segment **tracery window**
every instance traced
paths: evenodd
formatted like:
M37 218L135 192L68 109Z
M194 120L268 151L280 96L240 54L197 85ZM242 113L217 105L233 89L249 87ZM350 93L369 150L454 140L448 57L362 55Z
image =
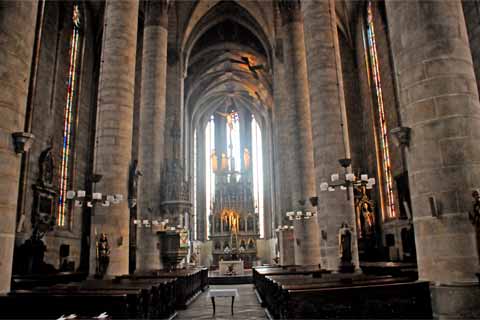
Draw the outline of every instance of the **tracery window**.
M57 225L61 227L67 226L69 210L68 205L65 198L67 191L71 184L72 169L73 165L72 161L74 128L76 111L77 106L76 101L79 64L80 40L80 33L81 19L78 5L74 5L72 13L72 32L70 37L69 64L67 84L66 101L64 112L63 137L61 155L61 162L59 168L60 172L58 210L57 221Z
M369 61L366 61L369 84L373 92L377 114L380 133L378 134L380 143L379 147L381 155L382 177L383 185L386 201L387 218L392 218L396 217L395 208L393 186L392 171L389 146L387 122L385 112L379 63L375 33L375 28L372 1L367 2L366 27L366 59Z
M210 231L209 218L212 212L212 208L215 186L215 176L212 170L212 155L215 151L215 125L214 116L212 115L206 126L205 131L205 146L206 150L205 154L206 186L206 210L207 232L207 240L211 232Z
M251 125L252 133L252 158L253 180L253 187L255 206L255 210L259 217L259 224L260 238L264 238L264 205L263 182L263 166L262 143L262 137L260 128L258 123L252 114L252 121Z

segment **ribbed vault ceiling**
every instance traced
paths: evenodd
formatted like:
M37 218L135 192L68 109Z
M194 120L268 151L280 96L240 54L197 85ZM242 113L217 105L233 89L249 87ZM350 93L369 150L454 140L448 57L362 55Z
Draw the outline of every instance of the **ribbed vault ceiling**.
M206 120L216 110L228 111L232 107L249 109L258 119L265 120L272 105L272 74L268 56L269 48L265 48L264 44L258 36L252 32L253 28L247 28L244 23L240 23L226 16L201 34L196 36L197 40L189 51L187 70L187 77L185 83L185 102L188 107L194 126ZM214 7L206 16L210 15L209 20L213 19L216 11L220 14L225 11L225 7L228 6L228 11L236 10L245 11L241 7L231 2L218 4L219 9ZM243 16L249 16L244 11Z

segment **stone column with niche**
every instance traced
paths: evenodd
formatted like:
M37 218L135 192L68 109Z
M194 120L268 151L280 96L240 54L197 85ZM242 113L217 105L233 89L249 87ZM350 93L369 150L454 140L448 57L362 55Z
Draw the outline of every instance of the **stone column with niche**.
M471 191L479 186L480 166L479 138L480 134L480 108L478 91L461 0L445 1L387 1L386 5L393 55L397 68L400 98L400 111L404 126L411 128L411 139L407 154L419 279L431 281L431 293L434 316L440 318L480 318L480 289L475 273L479 271L478 254L475 243L475 231L469 221L467 212L471 209Z
M304 19L305 35L305 43L307 51L308 73L311 110L316 183L319 190L321 181L329 181L332 173L344 173L337 160L350 157L350 150L349 146L342 77L335 12L335 5L333 0L316 0L314 1L302 1L302 14ZM339 190L334 192L319 193L318 216L319 231L322 235L321 256L322 266L330 270L337 270L340 265L339 243L338 239L339 231L343 223L347 223L353 232L351 248L353 265L359 268L354 206L353 201L353 191L348 189L350 196L348 201L345 192Z
M2 221L0 225L0 294L8 292L10 287L15 234L17 199L21 156L16 154L12 140L12 133L24 131L24 127L28 88L34 43L36 21L38 6L38 1L9 1L0 4L0 36L2 43L0 50L2 75L0 79L0 87L5 89L0 97L0 111L3 120L0 124L0 157L2 164L0 171L2 178L0 182L0 205L2 209Z
M289 171L291 175L288 182L292 184L292 198L291 209L296 208L299 200L305 201L316 193L312 137L312 128L310 114L310 104L307 73L307 65L302 14L300 1L280 0L278 4L280 10L284 34L284 61L286 86L289 91L287 96L286 109L289 113L283 114L285 127L278 130L287 130L289 139L284 142L288 151L290 164ZM304 226L294 233L309 231L301 235L297 234L295 238L302 238L302 245L297 245L295 249L295 264L302 264L307 261L316 265L320 264L320 252L305 244L318 241L318 231L305 226L313 223L313 220L304 221Z
M129 171L131 164L135 70L137 35L138 19L138 0L127 0L123 1L107 1L105 9L103 42L98 95L98 109L94 171L103 176L101 181L97 183L95 192L99 192L103 194L121 194L124 199L118 204L107 207L97 206L92 220L90 258L90 272L94 273L97 268L96 245L101 234L105 233L110 246L110 260L106 276L112 276L125 274L129 273L129 219L130 215L127 198L128 193Z
M167 46L168 34L168 14L169 0L150 0L145 3L146 7L145 22L143 36L142 69L140 113L140 155L139 164L144 174L140 182L140 188L139 219L154 220L160 220L160 200L162 174L161 170L165 153L165 137L166 99ZM140 271L160 269L159 249L155 226L151 223L149 227L138 229L137 244L138 251L137 260L137 269Z

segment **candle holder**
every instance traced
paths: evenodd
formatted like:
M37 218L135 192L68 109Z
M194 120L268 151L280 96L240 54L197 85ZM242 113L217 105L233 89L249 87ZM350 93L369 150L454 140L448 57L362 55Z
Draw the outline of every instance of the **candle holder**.
M343 176L337 173L331 174L331 182L324 182L320 184L320 191L324 192L325 191L333 192L338 188L347 191L347 200L350 200L350 196L348 190L349 187L357 188L363 186L367 189L372 189L376 182L374 178L368 177L368 174L360 174L360 177L359 177L353 173L348 173L347 169L351 164L351 159L347 158L339 159L339 164L343 167L345 172Z

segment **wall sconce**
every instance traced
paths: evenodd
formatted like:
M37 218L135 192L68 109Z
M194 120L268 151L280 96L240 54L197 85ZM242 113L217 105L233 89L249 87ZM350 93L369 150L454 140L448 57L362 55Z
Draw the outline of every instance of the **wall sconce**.
M35 137L33 134L26 132L13 132L12 135L16 154L22 154L29 151Z
M408 147L410 142L410 136L411 128L402 126L390 130L390 134L395 138L393 140L396 146L404 147Z

